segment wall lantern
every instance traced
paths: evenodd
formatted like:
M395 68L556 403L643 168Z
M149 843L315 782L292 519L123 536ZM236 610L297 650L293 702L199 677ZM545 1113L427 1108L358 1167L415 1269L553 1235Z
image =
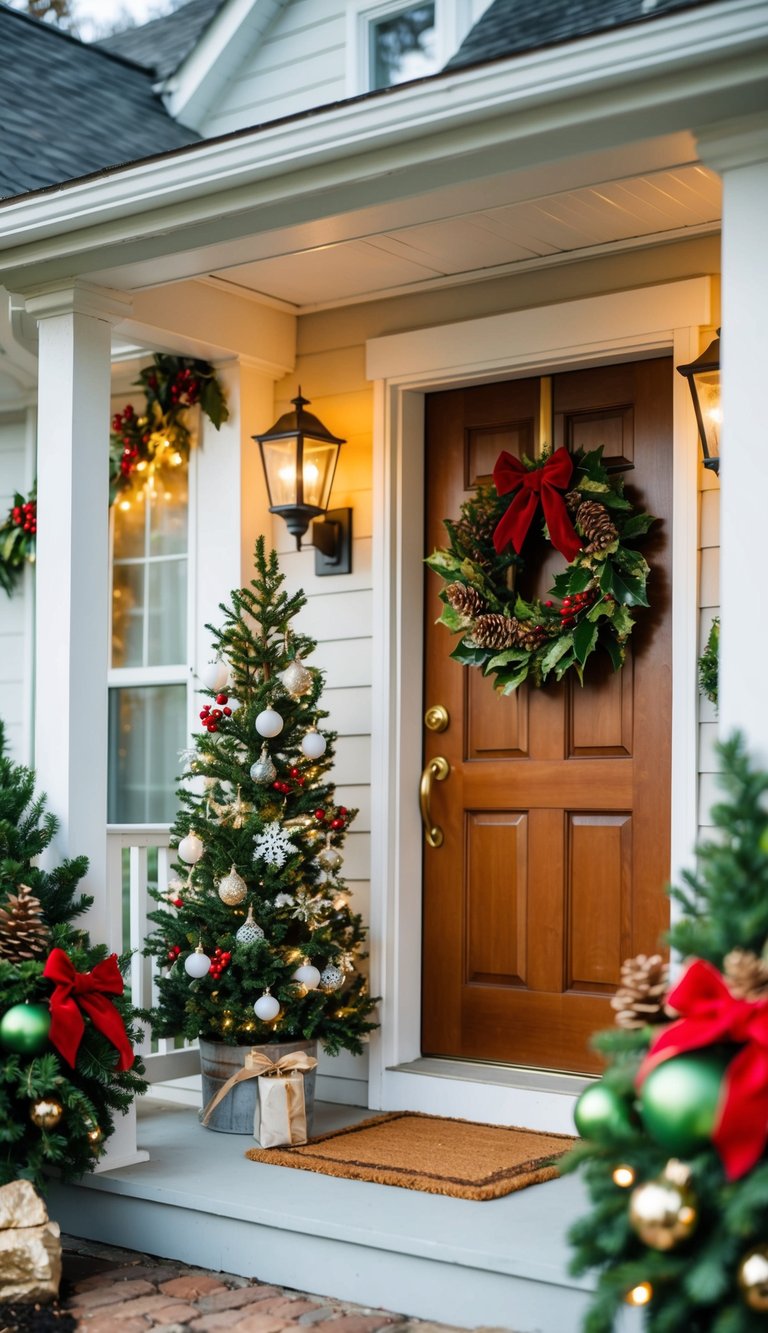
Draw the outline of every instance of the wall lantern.
M297 397L292 400L295 410L284 413L268 432L251 437L259 443L270 503L270 512L280 515L296 540L297 550L301 550L301 541L312 520L312 539L315 549L315 574L322 575L351 573L351 509L327 510L340 448L345 441L333 435L316 416L305 410L310 400L302 398L300 387Z
M720 450L720 432L722 421L720 386L720 329L717 329L717 336L697 359L686 365L677 366L677 370L688 380L696 416L705 467L719 474Z

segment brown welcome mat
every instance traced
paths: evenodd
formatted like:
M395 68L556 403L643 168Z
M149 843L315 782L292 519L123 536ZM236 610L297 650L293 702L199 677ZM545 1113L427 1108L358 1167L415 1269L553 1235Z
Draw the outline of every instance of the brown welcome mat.
M413 1113L400 1112L385 1114L319 1137L302 1146L266 1149L248 1149L245 1156L254 1161L474 1200L493 1199L552 1178L559 1174L553 1160L563 1155L576 1141L573 1137Z

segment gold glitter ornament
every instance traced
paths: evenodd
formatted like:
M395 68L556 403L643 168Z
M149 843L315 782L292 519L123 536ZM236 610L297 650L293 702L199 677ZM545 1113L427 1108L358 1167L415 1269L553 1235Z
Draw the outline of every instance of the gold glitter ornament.
M30 1111L30 1118L37 1127L43 1130L50 1130L56 1127L63 1116L63 1106L57 1098L50 1096L44 1098L40 1098L31 1104Z
M247 884L238 873L233 863L229 873L217 883L217 890L222 901L229 906L236 906L243 901L247 893Z
M311 691L313 682L311 671L304 666L298 653L295 658L279 676L280 681L288 693L294 697L300 697L307 694Z
M645 1182L634 1189L630 1198L629 1219L633 1229L643 1243L656 1250L669 1251L692 1235L699 1221L698 1201L690 1186L690 1170L683 1164L672 1158L658 1179Z
M748 1308L761 1313L768 1312L768 1244L759 1244L751 1249L740 1262L737 1275L742 1296Z

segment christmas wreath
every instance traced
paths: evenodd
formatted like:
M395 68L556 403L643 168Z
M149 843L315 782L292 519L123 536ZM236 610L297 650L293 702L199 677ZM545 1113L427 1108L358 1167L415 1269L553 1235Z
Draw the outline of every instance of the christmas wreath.
M601 448L572 455L563 447L536 460L515 458L503 451L494 467L493 486L483 486L461 508L459 520L445 520L451 544L428 557L426 563L448 584L440 593L444 606L438 622L462 637L450 656L458 662L480 668L503 694L513 693L526 679L539 687L552 675L559 682L571 668L582 682L585 663L593 652L603 647L616 671L622 666L633 625L633 608L648 606L646 590L649 567L643 556L631 546L656 521L650 514L635 509L623 493L623 478L606 470ZM527 600L515 589L524 566L522 552L534 539L554 546L569 563L555 578L551 598Z
M10 598L26 563L34 563L37 525L36 490L34 485L28 497L16 491L6 517L0 527L0 584Z

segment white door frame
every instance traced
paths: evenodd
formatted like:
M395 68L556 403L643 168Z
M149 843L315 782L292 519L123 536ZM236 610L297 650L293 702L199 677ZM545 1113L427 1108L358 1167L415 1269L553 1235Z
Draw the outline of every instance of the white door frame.
M424 394L437 390L672 353L675 366L698 355L700 328L711 322L711 279L697 278L372 339L367 343L367 375L374 382L373 575L374 597L373 658L371 954L373 990L382 996L380 1031L371 1039L370 1106L383 1109L410 1109L568 1131L575 1078L464 1062L430 1061L419 1071L397 1068L420 1058L422 833L417 795L422 760L424 429ZM690 398L684 378L673 373L673 529L672 874L690 862L696 834L697 788L697 646L698 444Z

